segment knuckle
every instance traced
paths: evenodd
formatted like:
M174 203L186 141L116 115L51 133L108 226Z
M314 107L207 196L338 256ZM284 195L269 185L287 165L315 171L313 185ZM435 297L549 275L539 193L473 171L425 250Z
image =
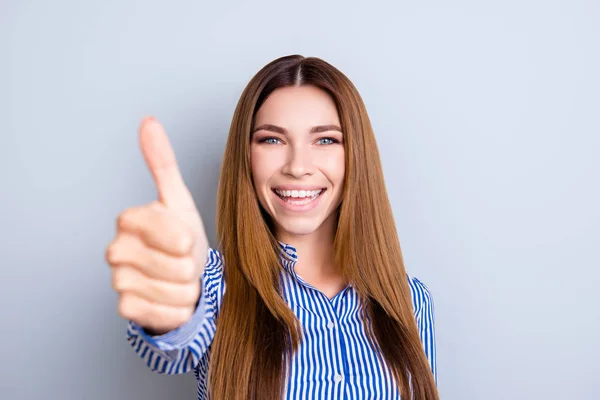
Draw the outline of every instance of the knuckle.
M121 292L122 290L121 286L120 285L120 281L118 272L118 268L114 268L113 271L112 275L112 279L111 283L113 290L117 292Z
M165 233L164 234L169 244L169 248L174 252L181 255L189 253L194 246L195 238L194 232L184 220L183 221L181 216L173 212L160 212L156 219L156 223L161 226L156 228Z
M117 237L107 248L105 254L106 259L111 266L117 266L120 264L134 264L139 261L139 258L143 256L143 248L140 248L137 237L129 234L121 233Z
M161 280L149 279L144 279L144 283L140 283L135 290L136 292L149 302L157 304L164 304L167 300L173 296L172 291L167 283Z
M189 232L183 231L173 236L173 243L176 249L179 253L184 254L188 253L192 248L194 244L194 240L193 235Z
M150 280L144 291L146 297L157 303L162 303L165 298L169 297L170 294L165 282L156 280Z
M122 318L134 320L137 319L137 314L135 309L131 303L128 296L122 296L118 303L118 313Z
M188 284L190 285L186 285L186 287L183 291L182 296L182 300L183 300L185 304L190 305L190 306L195 304L199 295L199 284Z
M116 263L118 254L117 253L117 248L116 243L112 243L106 248L105 255L105 260L106 260L108 264L113 265Z
M185 257L180 261L180 265L178 267L179 272L182 280L186 282L190 282L196 280L196 268L193 259L190 257Z
M128 290L130 285L126 275L124 267L115 267L113 270L112 282L112 286L115 291L119 293Z
M145 264L146 262L149 268L157 270L165 268L163 259L162 254L157 251L145 251L143 257Z
M195 310L191 307L181 307L176 311L175 315L176 321L176 325L179 326L183 324L189 320L192 316Z
M129 208L122 212L117 218L117 226L118 230L123 230L127 228L130 224L134 216L135 212L133 208Z
M124 211L118 215L117 220L117 227L119 230L124 228L126 225L130 217L130 211L128 210L126 210Z

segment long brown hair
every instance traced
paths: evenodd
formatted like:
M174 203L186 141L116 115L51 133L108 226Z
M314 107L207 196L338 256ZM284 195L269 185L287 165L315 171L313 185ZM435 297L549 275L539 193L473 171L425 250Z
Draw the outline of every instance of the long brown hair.
M265 66L252 78L242 94L233 117L224 155L217 198L217 233L224 262L224 277L227 286L218 318L216 333L212 345L208 375L210 397L216 400L276 399L283 397L285 361L298 347L301 337L299 322L282 297L279 281L281 266L279 257L280 247L260 206L252 181L250 155L251 131L256 113L268 96L276 89L288 86L313 85L327 92L335 102L344 134L346 174L334 245L334 259L360 296L366 311L365 323L373 345L379 348L398 385L402 398L424 400L438 399L435 382L418 333L402 254L384 182L378 149L366 108L356 88L342 72L319 58L291 55L274 60Z

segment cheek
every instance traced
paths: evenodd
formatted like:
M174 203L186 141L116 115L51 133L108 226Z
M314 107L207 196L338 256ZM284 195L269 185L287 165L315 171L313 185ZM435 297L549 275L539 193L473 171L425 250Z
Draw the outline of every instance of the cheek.
M278 154L277 152L265 150L264 148L257 147L252 149L251 150L251 169L253 181L257 191L261 197L265 189L265 186L277 172L280 167L278 163Z
M264 208L267 209L265 196L264 193L264 189L266 182L268 178L266 175L264 166L261 161L261 157L260 152L253 148L252 147L250 156L252 180L255 190L259 204Z
M251 166L251 172L254 183L256 184L256 178L258 174L258 170L259 164L258 166L256 152L252 147L250 156Z
M264 183L266 173L265 168L264 157L261 157L260 150L253 148L251 151L251 170L254 183L258 190L260 190L259 186Z
M343 151L339 151L328 155L323 161L323 165L322 170L326 174L327 178L331 181L333 185L339 186L343 183L345 175L345 156Z

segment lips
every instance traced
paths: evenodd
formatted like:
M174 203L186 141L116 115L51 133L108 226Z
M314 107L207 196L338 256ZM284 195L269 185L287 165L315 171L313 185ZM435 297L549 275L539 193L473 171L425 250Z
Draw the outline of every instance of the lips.
M286 209L293 211L307 211L315 207L326 190L325 188L306 190L301 189L299 190L285 190L277 188L272 190L276 195L279 200L279 203Z
M280 197L285 200L291 198L300 200L305 199L313 199L317 197L321 192L326 189L320 188L321 189L307 190L303 189L297 190L273 189L274 192Z

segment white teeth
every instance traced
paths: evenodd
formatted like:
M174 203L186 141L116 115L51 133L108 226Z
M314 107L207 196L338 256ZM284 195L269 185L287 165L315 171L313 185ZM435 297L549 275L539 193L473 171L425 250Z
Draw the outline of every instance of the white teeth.
M322 189L316 190L285 190L275 189L276 193L282 197L289 197L303 199L310 198L314 198L319 195L322 191Z

